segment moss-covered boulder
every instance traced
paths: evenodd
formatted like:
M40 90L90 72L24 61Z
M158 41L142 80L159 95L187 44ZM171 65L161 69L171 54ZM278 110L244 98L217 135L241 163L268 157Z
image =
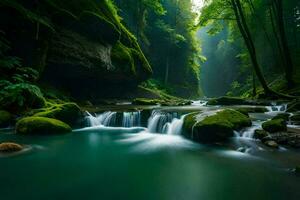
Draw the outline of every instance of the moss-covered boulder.
M235 110L244 114L247 115L250 113L264 113L268 111L268 109L264 107L244 107L240 108L236 108Z
M254 138L257 139L261 140L269 135L267 131L258 129L259 130L255 130L254 134Z
M0 110L0 128L5 128L9 126L12 120L12 116L9 112L2 110Z
M277 142L273 141L268 141L264 142L265 145L271 148L275 148L275 149L279 148L279 146Z
M73 103L67 103L63 104L55 104L48 108L42 109L41 112L39 112L33 115L33 116L38 117L44 117L57 119L66 123L70 125L75 125L82 116L83 118L83 114L80 108L77 104Z
M219 111L207 117L203 117L203 113L197 113L191 114L185 117L183 128L184 130L184 134L186 137L201 143L209 143L214 142L223 141L233 136L234 130L239 130L245 127L251 126L251 120L245 115L237 111L229 109Z
M240 98L234 97L228 97L224 96L224 97L215 98L208 101L207 104L208 105L246 105L249 103L245 100Z
M159 99L153 99L141 98L137 98L133 100L132 103L132 104L137 105L157 105L161 103L162 101Z
M20 145L16 143L8 142L3 142L5 143L1 143L0 146L0 152L5 153L9 153L21 151L23 149L22 145Z
M68 133L72 131L71 127L67 124L61 121L55 119L43 117L26 117L17 122L16 127L16 133L19 134L37 134L41 135L50 134L61 134Z
M289 121L290 114L288 113L281 113L271 119L275 120L278 119L282 119L286 121Z
M263 123L262 126L263 129L268 132L273 133L282 131L286 131L287 129L287 125L285 120L283 119L274 119Z

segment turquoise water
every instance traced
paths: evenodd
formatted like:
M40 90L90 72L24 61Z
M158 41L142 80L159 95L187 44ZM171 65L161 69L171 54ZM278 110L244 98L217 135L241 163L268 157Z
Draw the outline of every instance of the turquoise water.
M296 159L288 160L284 158L295 158L300 155L298 152L285 151L281 152L265 151L261 156L257 154L251 155L235 151L229 146L203 146L186 140L178 136L142 133L130 133L138 130L113 129L95 130L97 129L58 136L20 136L4 133L0 134L0 141L12 141L30 145L32 149L19 155L7 157L0 157L0 198L4 200L26 199L30 200L91 199L161 200L205 200L266 199L275 200L300 199L300 178L288 169L300 162Z

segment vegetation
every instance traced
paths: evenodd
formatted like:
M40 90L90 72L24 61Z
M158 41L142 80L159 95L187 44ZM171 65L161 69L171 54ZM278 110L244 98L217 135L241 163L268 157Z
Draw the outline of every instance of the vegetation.
M26 117L17 122L16 127L16 133L19 134L26 134L24 135L33 134L41 135L54 134L62 134L71 132L72 130L70 126L63 122L58 120L44 117Z
M262 124L262 128L266 131L270 132L271 133L283 131L286 131L287 129L286 121L283 119L275 119L268 121Z

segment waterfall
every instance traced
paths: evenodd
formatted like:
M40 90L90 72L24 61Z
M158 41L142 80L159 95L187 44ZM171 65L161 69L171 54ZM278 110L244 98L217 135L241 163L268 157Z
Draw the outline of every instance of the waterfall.
M242 132L241 137L244 138L254 138L254 136L255 130L260 129L261 129L261 126L263 122L261 121L254 121L252 126L248 128L247 128Z
M108 111L98 115L94 116L88 112L87 111L88 116L86 117L88 124L90 127L101 126L114 126L116 123L116 117L117 113L115 112Z
M123 113L122 126L125 127L136 127L141 125L141 112L139 111L137 112L125 112Z
M160 111L153 111L148 121L148 131L151 133L156 133L175 134L180 134L182 128L184 116L183 116L179 119L177 113L167 113Z
M268 109L268 113L277 112L286 112L287 108L287 104L282 105L278 105L274 104L275 105L265 107Z

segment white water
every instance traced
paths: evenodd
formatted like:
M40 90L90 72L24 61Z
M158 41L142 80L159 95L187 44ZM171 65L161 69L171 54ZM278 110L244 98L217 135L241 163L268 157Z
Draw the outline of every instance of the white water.
M183 115L180 119L176 118L174 118L170 124L168 121L167 125L166 123L163 129L163 133L165 133L169 135L179 135L181 134L184 121L184 119L186 115Z
M276 115L280 113L283 113L287 111L287 104L279 105L275 105L275 104L271 106L267 106L265 107L269 110L268 111L266 114L272 115Z
M86 118L87 121L89 126L91 127L100 126L112 126L114 125L116 121L116 117L117 113L116 112L112 112L108 111L98 115L94 116L88 112L87 111L88 116Z
M254 137L255 130L260 129L261 129L262 123L264 122L260 121L253 121L253 123L251 127L245 129L239 133L239 136L243 138L248 138L253 139Z
M207 101L201 100L196 100L198 101L193 101L191 105L196 106L205 106L207 103Z
M136 127L141 125L141 112L139 111L137 112L125 112L123 113L122 126L125 127Z
M154 110L154 112L153 110L151 116L148 120L148 131L151 133L167 133L167 132L170 128L168 127L171 127L171 122L178 117L177 113L172 113L172 114ZM175 121L174 123L176 123Z

